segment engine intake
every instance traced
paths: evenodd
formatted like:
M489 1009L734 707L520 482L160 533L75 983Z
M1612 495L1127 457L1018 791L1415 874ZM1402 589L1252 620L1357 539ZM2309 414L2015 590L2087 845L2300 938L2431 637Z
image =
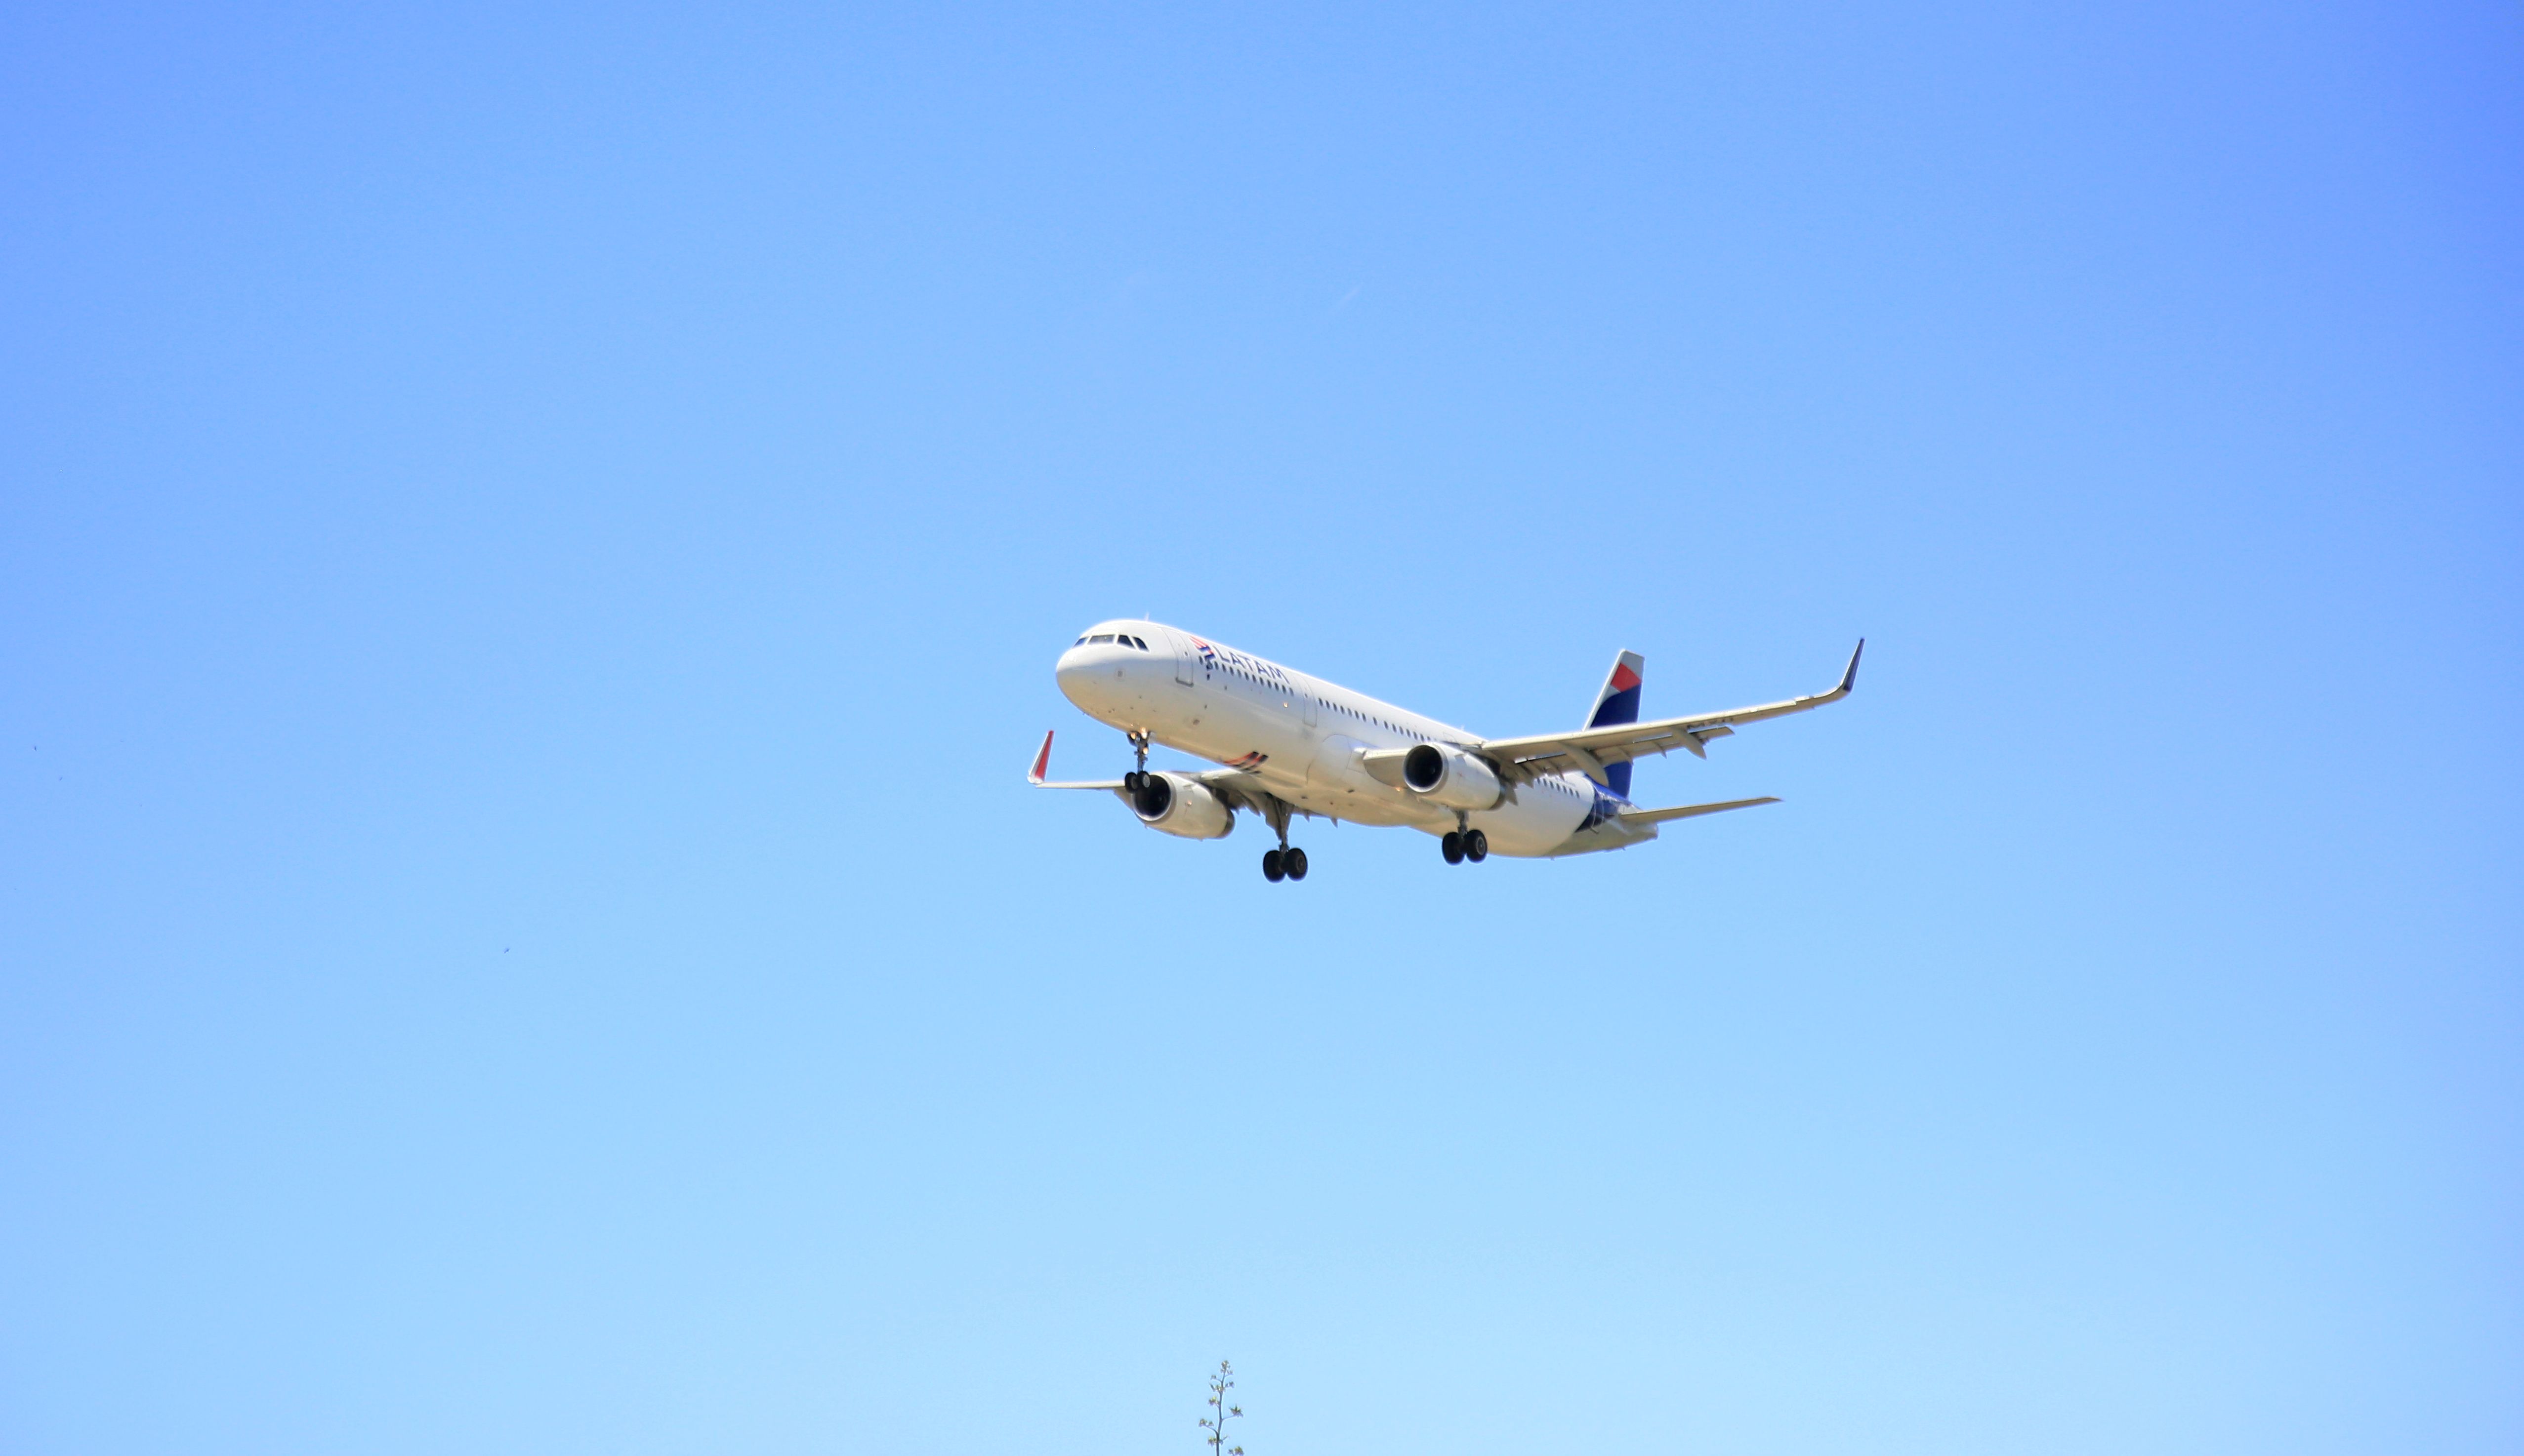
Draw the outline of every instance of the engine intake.
M1494 808L1504 794L1498 775L1486 760L1454 746L1423 743L1409 750L1403 758L1403 782L1410 792L1446 807L1469 812Z
M1145 786L1129 796L1134 812L1144 824L1161 832L1191 839L1216 839L1226 837L1234 828L1234 812L1208 786L1182 774L1157 772L1146 775Z

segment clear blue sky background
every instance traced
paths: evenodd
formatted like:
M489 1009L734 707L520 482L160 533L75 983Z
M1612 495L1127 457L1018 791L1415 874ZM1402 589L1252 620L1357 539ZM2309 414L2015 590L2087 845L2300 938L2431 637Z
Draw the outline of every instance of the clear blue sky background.
M1635 1451L2473 1452L2524 1446L2524 998L2517 946L2524 591L2524 20L2507 4L2174 4L2029 18L2026 6L1023 11L15 6L0 26L0 1446L14 1452L1195 1453L1203 1369L1236 1358L1253 1456ZM1046 726L1062 771L1115 772L1125 750L1058 698L1051 658L1090 620L1141 610L1492 734L1573 723L1617 649L1643 651L1651 714L1820 689L1862 632L1872 642L1857 698L1638 775L1647 801L1784 795L1625 854L1449 871L1423 836L1308 826L1309 881L1267 887L1252 826L1215 846L1150 835L1109 800L1028 793L1019 774Z

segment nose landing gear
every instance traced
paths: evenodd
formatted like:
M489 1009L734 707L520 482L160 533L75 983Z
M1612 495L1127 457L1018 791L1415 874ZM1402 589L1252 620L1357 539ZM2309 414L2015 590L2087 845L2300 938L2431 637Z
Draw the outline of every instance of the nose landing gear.
M1149 734L1139 730L1126 730L1126 734L1135 752L1135 769L1124 776L1123 784L1126 791L1136 796L1147 787L1150 776L1144 768L1150 742Z

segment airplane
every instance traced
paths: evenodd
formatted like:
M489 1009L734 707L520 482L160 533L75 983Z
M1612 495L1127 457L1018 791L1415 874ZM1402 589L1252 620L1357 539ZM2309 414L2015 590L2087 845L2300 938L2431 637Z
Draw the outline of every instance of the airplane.
M1580 729L1489 740L1151 619L1116 619L1092 626L1057 658L1055 674L1062 694L1089 715L1127 734L1138 767L1115 781L1046 781L1054 730L1047 731L1027 777L1035 788L1112 791L1153 830L1194 840L1224 838L1241 809L1268 823L1279 843L1262 856L1266 881L1302 881L1309 867L1304 849L1287 844L1292 815L1417 829L1438 837L1446 863L1480 862L1491 854L1544 858L1626 848L1655 838L1665 822L1777 802L1772 797L1646 809L1629 801L1632 759L1679 748L1705 759L1707 744L1747 723L1811 710L1850 695L1866 642L1861 638L1837 685L1824 693L1726 711L1639 722L1643 657L1626 650L1618 655ZM1152 742L1218 764L1198 772L1149 771L1145 764Z

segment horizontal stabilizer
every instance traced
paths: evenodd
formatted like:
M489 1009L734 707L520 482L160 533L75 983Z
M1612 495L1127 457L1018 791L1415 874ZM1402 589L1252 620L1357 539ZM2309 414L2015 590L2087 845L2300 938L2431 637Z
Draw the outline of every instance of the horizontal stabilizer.
M1618 814L1622 822L1633 824L1663 822L1782 801L1775 797L1762 797L1747 800L1652 809L1626 808Z

